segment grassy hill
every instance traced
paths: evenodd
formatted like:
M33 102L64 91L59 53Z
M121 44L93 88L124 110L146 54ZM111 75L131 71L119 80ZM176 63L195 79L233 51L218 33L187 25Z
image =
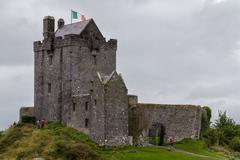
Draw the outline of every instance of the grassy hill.
M57 160L55 159L64 160L204 160L221 159L225 159L225 156L206 149L201 141L197 141L187 140L177 144L176 145L177 148L180 149L198 154L206 155L211 157L197 157L199 156L178 152L173 152L169 151L165 148L155 147L135 147L113 148L104 149L100 147L91 140L86 135L79 132L74 129L55 123L48 123L44 129L38 129L35 125L29 124L20 124L16 126L12 127L5 131L0 134L0 159L7 160L31 160L34 158L41 157L47 160Z

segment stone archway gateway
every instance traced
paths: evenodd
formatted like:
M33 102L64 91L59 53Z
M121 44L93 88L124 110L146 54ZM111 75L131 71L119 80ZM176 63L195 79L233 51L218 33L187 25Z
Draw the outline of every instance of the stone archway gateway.
M149 143L155 145L163 145L164 143L165 132L165 128L164 125L163 125L160 123L153 123L151 127L149 129L148 133Z

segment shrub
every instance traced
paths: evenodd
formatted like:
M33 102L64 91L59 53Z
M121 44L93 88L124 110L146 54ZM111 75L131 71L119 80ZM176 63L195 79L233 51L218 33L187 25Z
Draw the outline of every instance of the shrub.
M6 134L7 135L2 136L2 138L0 140L0 153L4 152L7 148L7 147L11 145L16 141L20 139L22 136L23 138L23 134L20 128L15 128L17 129L9 129Z
M86 160L96 160L100 159L100 157L97 152L96 152L91 148L87 145L82 143L68 144L60 141L56 143L55 149L55 153L51 153L57 157L61 157L65 159L72 160L79 160L77 159Z
M203 138L208 146L209 147L213 145L217 145L219 144L220 134L220 132L216 129L210 128L204 133Z
M240 152L240 137L237 136L233 138L230 143L230 148L236 151Z

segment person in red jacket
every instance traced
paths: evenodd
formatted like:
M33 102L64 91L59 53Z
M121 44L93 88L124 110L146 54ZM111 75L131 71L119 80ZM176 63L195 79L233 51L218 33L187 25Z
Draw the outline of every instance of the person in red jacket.
M45 119L42 119L40 123L41 124L41 128L44 128L46 122Z
M171 136L169 136L168 141L168 142L170 145L170 151L173 151L174 147L173 146L174 142L174 138Z

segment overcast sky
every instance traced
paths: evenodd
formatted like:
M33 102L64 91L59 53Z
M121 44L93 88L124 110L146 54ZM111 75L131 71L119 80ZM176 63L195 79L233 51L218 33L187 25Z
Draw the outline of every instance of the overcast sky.
M228 114L233 117L236 121L240 122L240 4L240 0L100 0L26 0L22 1L18 0L1 0L0 5L0 43L0 129L6 128L14 121L18 120L19 108L22 106L33 106L33 54L32 45L34 40L42 40L42 20L44 16L49 15L54 16L56 20L61 17L65 19L66 23L70 23L70 8L74 9L88 17L93 18L106 39L113 38L118 39L117 63L117 71L122 74L130 93L138 95L140 102L207 105L211 107L216 117L218 110L227 110Z

